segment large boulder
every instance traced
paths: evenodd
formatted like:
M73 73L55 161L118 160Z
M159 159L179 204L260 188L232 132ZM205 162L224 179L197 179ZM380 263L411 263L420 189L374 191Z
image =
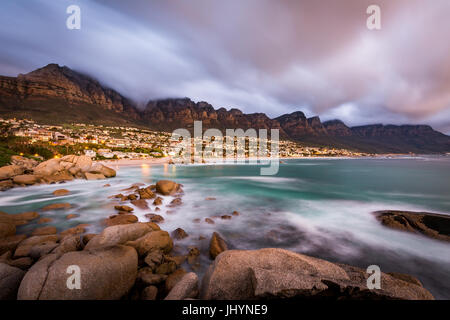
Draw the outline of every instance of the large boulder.
M4 180L9 179L17 175L19 175L23 174L24 170L23 168L17 165L10 165L6 166L0 167L0 180Z
M101 247L122 244L126 243L126 242L135 240L152 231L152 227L145 223L134 223L136 224L120 225L112 226L104 229L100 234L93 237L86 245L85 250Z
M176 284L169 293L164 300L182 300L192 298L196 298L199 292L198 289L198 278L196 274L191 272L184 275L182 279L176 283Z
M10 179L6 180L4 180L0 181L0 191L5 191L10 189L14 187L13 181Z
M165 180L161 180L156 183L156 191L159 193L163 195L171 195L176 193L180 189L180 185L174 182L175 181Z
M86 156L75 156L72 162L74 163L76 167L81 168L79 169L83 172L87 172L91 170L92 164L93 163L91 158Z
M31 170L33 168L38 165L38 161L20 156L14 155L15 156L11 156L11 164L19 166L27 170Z
M399 279L383 273L381 279L381 289L370 290L366 287L368 274L364 270L353 267L334 264L327 261L292 252L282 249L262 249L249 251L241 250L229 250L220 254L209 268L203 279L201 293L201 299L252 299L283 298L304 298L321 297L332 299L433 299L432 295L424 288L416 284Z
M214 232L211 238L209 252L211 259L215 259L219 254L229 249L224 239L216 232Z
M88 180L101 180L107 178L102 174L98 173L94 173L86 172L85 174L84 172L85 179Z
M41 236L33 236L20 242L16 249L14 253L14 257L18 258L21 257L25 257L29 255L30 255L31 249L37 245L53 243L55 245L58 240L58 236L56 235L45 235Z
M46 176L51 176L64 169L60 164L60 159L52 159L45 161L36 166L33 171L35 175Z
M138 259L136 252L133 248L124 246L112 246L98 249L70 252L63 255L51 254L41 259L30 269L21 282L18 293L18 300L113 300L122 298L133 286L137 275ZM67 271L69 266L78 266L81 272L80 277L81 289L69 289L67 283L70 275Z
M13 182L16 184L21 185L33 185L40 182L40 177L35 175L28 174L26 175L18 175L13 178Z
M17 267L13 267L9 265L4 263L0 263L0 300L15 300L17 297L17 292L20 284L25 274L26 273Z

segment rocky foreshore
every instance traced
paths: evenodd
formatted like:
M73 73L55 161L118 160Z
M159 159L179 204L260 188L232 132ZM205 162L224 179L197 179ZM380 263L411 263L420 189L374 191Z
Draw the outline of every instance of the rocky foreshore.
M29 234L16 234L16 227L44 219L38 212L27 212L19 214L0 213L0 299L39 300L105 299L152 300L206 299L210 300L233 299L269 299L290 298L319 299L433 299L432 295L421 285L420 281L408 275L392 273L381 273L381 290L367 288L367 274L365 270L351 266L331 262L281 249L239 250L229 250L226 239L216 232L211 234L207 252L191 246L181 253L177 242L189 236L180 227L170 233L161 229L159 225L165 218L155 213L147 214L148 222L139 222L137 217L132 214L133 206L148 207L150 200L153 206L161 205L161 200L173 199L167 207L174 208L182 203L183 190L181 185L169 180L162 180L151 186L136 184L111 198L117 213L103 221L104 230L97 234L86 234L86 225L80 225L58 233L56 228L50 225L36 228ZM207 259L213 261L200 281L195 266ZM69 279L76 268L80 270L80 289L71 287ZM63 210L71 204L56 203L40 210ZM219 218L226 220L239 215L237 211ZM65 194L70 190L60 189L54 195Z
M117 176L115 170L99 163L94 163L89 157L85 156L68 155L61 158L51 159L40 163L35 160L19 156L12 156L10 165L0 167L0 191L4 191L16 187L20 187L34 185L44 183L60 183L77 179L95 180L108 178Z

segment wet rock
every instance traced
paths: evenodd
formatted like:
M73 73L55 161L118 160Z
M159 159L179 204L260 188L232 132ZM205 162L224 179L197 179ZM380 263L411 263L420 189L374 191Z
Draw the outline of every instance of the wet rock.
M86 227L90 226L87 224L80 224L80 225L67 229L61 232L60 235L65 236L69 235L73 235L82 234L86 232Z
M232 216L228 215L222 215L221 218L223 220L228 220L232 219Z
M165 300L182 300L190 298L196 298L199 293L198 286L199 288L198 282L198 278L196 274L191 272L184 275L182 279L176 283L176 284L170 292L166 297Z
M217 199L214 197L208 197L204 199L207 201L212 201Z
M21 282L25 274L26 273L17 267L13 267L5 263L0 263L0 300L15 300L17 296L17 293Z
M138 208L143 210L148 209L148 205L146 201L147 200L141 199L137 200L132 200L131 203L132 204Z
M56 234L57 232L57 231L56 227L52 226L48 226L44 227L38 228L34 230L33 229L32 236L36 236L49 235Z
M122 298L133 286L137 275L138 258L134 249L126 246L112 246L114 247L101 248L89 250L70 252L60 256L56 254L51 254L40 260L30 269L21 282L18 293L18 300L25 300L113 300ZM81 285L82 290L72 290L67 287L67 281L68 277L67 268L72 265L76 265L82 270Z
M140 296L142 300L156 300L158 292L158 291L157 287L151 285L143 289Z
M164 195L171 195L176 193L180 189L180 185L172 181L168 180L161 180L156 183L156 192L161 194Z
M70 191L66 189L57 189L59 190L55 190L52 194L55 196L62 196L66 195L70 193Z
M146 188L139 189L137 190L138 192L141 200L142 199L151 199L156 197L155 193L153 193L151 189L148 187Z
M135 247L141 257L148 252L152 250L158 249L165 253L169 253L173 247L173 243L171 238L169 234L165 231L159 230L161 231L155 231L148 233L134 241L130 241L125 244Z
M79 217L79 215L77 214L70 214L65 217L67 221L68 220L73 219Z
M163 253L159 250L151 250L146 256L144 260L147 265L154 271L155 271L158 266L163 262L163 257L164 259Z
M182 199L180 198L176 198L174 199L169 203L168 207L173 207L180 206L182 203Z
M157 207L155 208L155 212L160 211L160 209L161 208Z
M162 205L162 200L163 200L162 198L158 196L153 202L153 205L157 206Z
M84 173L84 176L86 180L101 180L106 178L103 174L93 173L88 172Z
M299 254L282 249L263 249L259 250L229 250L218 256L203 278L201 299L253 299L284 298L310 298L314 297L332 299L432 299L431 294L422 287L382 274L381 290L369 290L366 286L367 273L363 270L354 267L334 264L327 261Z
M0 241L0 255L5 253L6 252L15 250L19 244L21 242L26 239L26 235L14 235L5 238L1 238Z
M200 252L198 248L196 247L189 247L189 251L187 257L188 264L193 265L197 262L199 255L200 257Z
M195 223L199 223L202 221L198 218L192 220L194 224Z
M237 211L233 211L232 214L234 216L238 216L241 214Z
M104 224L109 227L111 226L127 224L132 224L138 222L138 218L136 216L129 214L125 214L127 215L119 215L113 216L107 219L103 220Z
M161 274L154 274L152 270L147 267L143 267L145 268L141 268L138 272L137 278L138 282L148 286L149 285L157 285L163 282L167 279L167 275Z
M188 234L181 228L177 228L171 233L172 237L178 240L180 240L188 237Z
M217 232L214 232L211 238L210 243L209 252L211 259L215 259L219 254L229 249L226 243L222 238Z
M127 212L131 212L135 210L131 207L124 205L118 205L113 207L115 208L115 209L119 211Z
M44 218L40 218L37 222L38 224L42 224L49 223L53 221L53 219L49 217L42 217Z
M126 242L135 240L143 236L148 233L153 231L151 227L145 223L134 223L136 224L124 225L119 225L113 226L106 228L98 235L92 238L86 245L85 249L91 249L104 246L110 246L120 244L125 244Z
M64 210L72 208L70 203L55 203L46 206L41 209L42 211L59 210Z
M99 163L98 163L94 165L90 170L91 173L100 174L107 178L115 177L116 176L116 172L115 170L104 165Z
M163 263L156 268L155 273L158 274L168 275L174 272L177 268L177 264L173 261L169 261Z
M5 191L10 189L14 187L13 181L9 179L10 180L4 180L0 181L0 191Z
M14 176L13 181L15 184L22 185L33 185L40 182L40 178L37 176L29 174L25 174L27 175L20 175Z
M450 241L450 216L446 215L423 212L392 211L391 211L378 211L374 213L377 219L381 224L387 227L403 231L420 234L425 236L444 241Z
M205 222L209 224L215 224L215 222L210 218L205 218Z
M160 223L164 222L164 219L161 215L155 214L148 213L150 214L145 214L145 217L149 219L149 221L153 222L154 223Z

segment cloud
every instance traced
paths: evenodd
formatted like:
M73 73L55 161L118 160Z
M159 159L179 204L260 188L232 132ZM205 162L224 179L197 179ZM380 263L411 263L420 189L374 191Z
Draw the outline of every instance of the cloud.
M265 112L272 116L301 109L309 115L319 114L323 119L339 117L353 125L375 122L390 123L428 123L449 133L450 123L441 119L450 111L450 43L448 39L450 4L447 0L422 1L418 0L378 0L382 15L382 30L370 32L366 27L366 8L374 2L368 0L322 1L302 0L232 0L226 1L190 0L145 1L98 0L20 1L7 0L2 2L0 37L0 73L9 75L32 70L53 61L90 74L111 87L140 102L157 98L188 96L195 100L208 101L216 107L236 107L248 112ZM79 4L82 11L82 30L68 31L65 26L67 5Z

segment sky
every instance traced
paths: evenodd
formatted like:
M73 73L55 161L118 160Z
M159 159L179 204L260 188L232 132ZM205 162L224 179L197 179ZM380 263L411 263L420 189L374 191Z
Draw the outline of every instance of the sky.
M159 1L137 0L1 0L0 5L0 74L11 76L28 72L51 63L57 63L88 74L142 105L151 99L188 97L195 101L207 101L215 107L238 108L247 113L263 112L273 117L299 110L310 116L319 115L322 120L340 119L351 126L373 123L396 124L427 124L450 135L450 1L446 0L247 0L169 0ZM66 27L67 7L75 4L81 8L81 30L70 30ZM374 4L381 8L381 30L368 30L366 23L368 6Z

